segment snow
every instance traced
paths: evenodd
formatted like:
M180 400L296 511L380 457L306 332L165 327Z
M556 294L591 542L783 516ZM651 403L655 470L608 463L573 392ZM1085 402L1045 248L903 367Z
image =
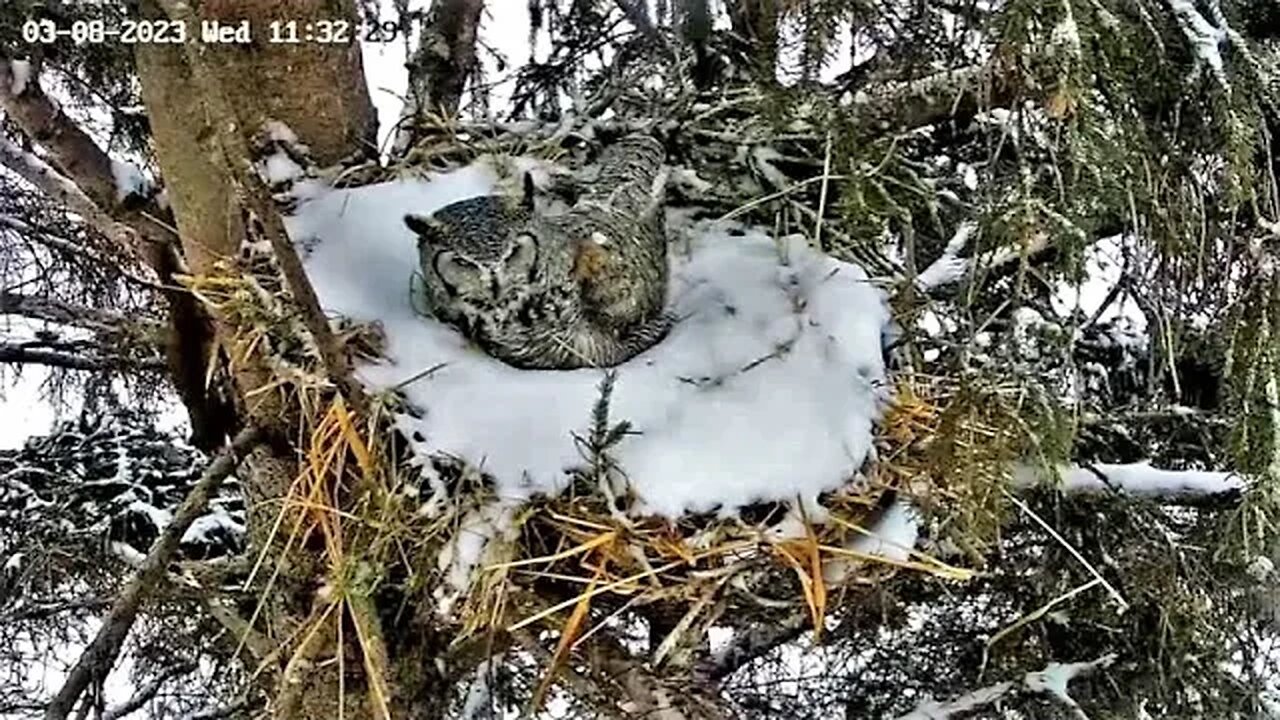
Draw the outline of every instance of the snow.
M501 713L495 712L494 708L492 689L490 685L491 676L494 672L490 660L484 660L477 665L472 681L466 693L462 708L459 714L459 720L479 720L495 717Z
M957 230L944 250L942 255L917 276L916 285L925 293L958 281L964 277L969 268L969 259L958 256L977 228L973 223L963 223Z
M899 562L908 560L919 536L920 517L916 510L905 500L896 499L872 527L868 528L869 534L855 539L849 546L849 549Z
M782 241L791 266L781 265L775 242L760 232L706 224L692 228L692 256L674 260L671 305L682 320L661 344L620 367L611 405L611 423L627 420L638 433L623 440L614 451L640 501L636 511L675 517L687 511L719 511L724 515L752 502L802 500L815 505L818 493L837 487L856 473L870 449L872 425L884 393L879 333L889 317L882 297L859 268L823 257L795 237ZM429 182L413 179L347 190L329 190L304 182L300 211L287 222L293 239L313 248L305 262L325 310L359 320L379 320L387 331L389 363L360 368L362 379L375 388L401 387L423 417L400 416L397 421L422 454L443 453L467 458L497 480L500 498L517 503L537 493L556 493L564 487L567 471L583 463L572 435L586 431L603 373L599 370L533 371L515 370L477 351L453 330L416 314L410 298L410 277L417 266L415 239L400 220L405 212L426 213L453 201L485 192L494 182L493 173L481 163Z
M1079 675L1089 673L1099 668L1104 668L1113 664L1117 656L1109 654L1088 662L1064 663L1050 663L1044 670L1027 674L1023 681L1029 690L1048 694L1069 707L1078 708L1077 702L1068 695L1068 684Z
M296 145L300 142L297 136L288 125L277 120L268 120L263 124L263 128L267 136L271 141L291 145Z
M927 700L910 713L901 716L896 720L944 720L960 713L978 709L990 704L1006 694L1013 688L1013 683L1003 682L976 690L949 703L941 704L932 699Z
M1224 87L1228 87L1221 50L1221 46L1227 39L1226 29L1215 27L1198 11L1194 0L1169 0L1170 7L1174 13L1197 58L1197 69L1203 65L1208 66L1215 77Z
M109 551L131 568L141 568L145 561L146 555L126 543L112 540L109 544Z
M1084 717L1077 703L1068 693L1068 684L1077 677L1111 666L1116 660L1115 654L1107 654L1092 661L1071 663L1049 663L1043 670L1026 673L1021 680L1021 685L1031 692L1047 694L1059 703L1076 711L1078 717ZM977 689L946 703L939 703L932 699L927 699L911 712L901 716L896 720L943 720L993 704L1018 687L1017 683L1006 681Z
M25 60L12 60L10 63L10 72L11 78L10 87L10 91L13 96L18 96L24 93L31 79L32 73L32 66L30 62Z
M110 164L117 191L117 203L131 196L145 196L149 194L152 185L140 168L131 163L113 159Z
M1128 464L1098 464L1088 467L1069 467L1060 469L1061 489L1070 492L1099 492L1114 489L1140 496L1165 498L1194 497L1242 491L1247 488L1244 478L1234 473L1192 470L1178 471L1158 469L1145 462ZM1039 476L1038 470L1026 465L1016 466L1014 473L1014 484L1023 487L1035 484Z
M304 169L283 151L278 151L268 156L258 163L258 173L262 180L270 186L280 186L304 176Z
M135 500L126 507L126 512L134 513L147 516L154 526L157 531L163 530L172 520L172 514L168 511L157 507L149 503L139 500Z
M246 531L244 525L234 520L222 506L215 506L212 512L196 518L184 533L181 539L181 544L192 544L215 545L221 542L217 536L219 529L227 536L243 536Z

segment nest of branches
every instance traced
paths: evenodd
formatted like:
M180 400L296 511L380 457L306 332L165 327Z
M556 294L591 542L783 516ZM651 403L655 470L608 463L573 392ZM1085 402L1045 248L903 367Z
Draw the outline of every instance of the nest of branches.
M923 513L910 521L936 541L945 538L978 562L998 527L998 495L1008 472L1005 462L1022 450L987 395L931 378L903 378L879 425L875 459L809 509L801 503L760 503L731 515L707 514L671 519L628 514L628 490L608 455L624 433L609 423L606 400L597 410L594 426L580 441L584 466L564 491L508 510L462 578L448 578L461 546L475 542L473 522L494 507L493 484L462 458L433 457L427 468L410 467L408 443L394 430L395 397L374 397L369 418L357 416L334 386L266 243L258 243L211 276L184 278L187 287L239 331L230 363L258 363L263 382L250 401L301 409L299 469L272 521L255 523L264 534L246 586L271 587L289 555L306 550L326 584L323 603L293 638L271 638L276 644L313 636L335 618L350 618L369 662L378 663L397 628L429 608L459 626L458 643L500 632L518 640L548 629L559 633L559 646L546 660L554 673L583 641L593 636L624 637L643 619L653 663L686 667L712 626L741 629L782 619L820 634L838 594L909 571L962 581L972 574L912 545L881 537L880 524L892 512ZM854 241L837 209L844 177L831 171L836 116L818 104L800 108L783 124L762 108L775 99L747 87L708 95L679 77L679 67L659 83L623 75L600 84L587 112L567 115L557 124L441 122L421 135L391 167L367 165L316 172L338 186L361 185L407 174L452 168L487 156L499 171L521 172L530 157L546 160L546 190L570 200L591 175L590 165L601 146L631 132L653 132L668 148L671 206L707 216L745 220L784 233L802 232L833 255L860 263L872 276L896 282L902 271L871 242ZM377 357L380 343L371 328L344 327L336 335L350 359ZM373 599L388 593L419 610L380 618ZM285 672L319 650L303 641ZM887 170L883 157L870 175Z
M853 587L880 582L899 572L922 572L953 580L967 579L972 573L900 544L888 538L876 552L869 551L867 540L878 540L878 521L903 496L929 491L932 482L924 470L931 442L945 420L943 411L910 391L888 407L877 441L880 456L853 479L821 497L813 517L793 503L760 503L733 515L693 514L674 520L657 517L636 518L620 511L614 492L602 491L602 467L586 468L561 495L536 499L518 511L513 534L488 552L485 564L477 568L458 613L463 635L494 629L554 628L560 631L559 661L575 645L605 628L618 632L628 610L648 620L653 663L682 664L678 659L697 647L711 626L739 628L801 612L820 635L827 607L837 593ZM607 420L599 417L587 445L608 437ZM607 449L589 446L589 454L606 455Z

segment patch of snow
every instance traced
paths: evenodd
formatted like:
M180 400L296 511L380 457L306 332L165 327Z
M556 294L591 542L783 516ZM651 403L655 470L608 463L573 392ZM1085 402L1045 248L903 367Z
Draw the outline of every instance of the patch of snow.
M291 145L297 145L299 141L298 137L287 124L277 120L268 120L263 125L263 129L270 140Z
M1197 58L1197 70L1202 66L1209 67L1214 76L1224 87L1228 86L1220 47L1227 41L1227 32L1225 28L1215 27L1197 10L1195 0L1169 0L1169 4Z
M446 573L445 582L436 589L437 611L443 616L451 615L454 604L468 588L472 570L496 547L491 541L498 539L513 540L514 503L501 498L498 502L485 505L468 513L462 520L457 530L442 549L437 559L438 567Z
M228 536L243 537L246 531L245 526L232 518L222 506L216 506L211 512L196 518L184 533L180 542L184 544L195 544L214 545L222 541L215 535L220 531Z
M927 699L911 712L901 716L896 720L944 720L957 714L974 710L987 706L1006 694L1014 687L1012 682L1003 682L973 691L948 703L940 703L931 698Z
M1074 18L1070 2L1064 2L1064 16L1054 27L1050 35L1050 45L1055 51L1059 50L1064 51L1070 57L1078 58L1081 54L1081 42L1078 26Z
M1012 311L1013 329L1012 335L1015 348L1021 356L1030 359L1039 358L1039 342L1033 331L1046 325L1044 317L1035 309L1023 306Z
M963 278L968 271L969 265L968 259L959 257L959 253L963 250L969 239L976 230L976 225L972 223L962 223L944 250L943 254L916 277L916 285L926 293L932 290L958 281Z
M133 164L113 159L110 164L117 191L117 202L121 201L133 195L144 197L150 193L151 184L140 168Z
M3 571L7 573L16 573L21 569L24 558L24 553L18 552L9 557L3 566Z
M163 530L172 520L172 514L166 510L140 500L134 500L127 507L125 511L147 516L157 530Z
M280 186L303 177L304 169L286 153L282 151L277 151L258 162L257 166L259 177L270 186Z
M489 660L484 660L476 668L473 679L468 688L458 720L484 720L496 716L493 706L493 695L490 680L493 669Z
M1072 663L1050 663L1044 670L1027 674L1023 682L1030 691L1049 694L1065 705L1078 709L1077 703L1068 693L1068 684L1079 675L1110 666L1116 659L1115 654L1107 654L1093 661Z
M32 76L32 66L30 62L26 60L12 60L10 63L10 74L11 78L10 87L11 94L15 96L19 96L23 94L27 88Z
M712 626L707 628L707 648L712 658L721 658L726 650L732 646L732 642L737 632L732 628L717 626Z
M1079 717L1084 717L1077 703L1068 693L1068 684L1077 677L1111 666L1116 660L1115 654L1109 654L1092 661L1073 663L1051 663L1042 670L1026 673L1020 683L1032 692L1048 694L1061 704L1076 710ZM974 690L947 703L939 703L929 697L910 713L900 716L896 720L945 720L961 713L966 713L994 704L1017 687L1017 683L1006 681Z
M130 567L136 569L142 567L145 561L146 555L126 543L116 541L112 541L109 545L110 552Z
M758 231L735 237L724 225L700 224L691 229L691 256L673 259L670 306L682 319L663 342L620 367L610 407L611 422L630 421L634 432L613 449L639 500L634 511L674 517L688 511L717 511L727 515L753 502L804 499L807 504L854 475L870 450L873 423L886 391L879 339L889 315L882 296L858 267L822 256L796 236L781 240L791 265L781 265L775 240ZM418 266L415 237L401 222L405 212L427 213L460 199L486 193L497 178L479 163L429 182L411 179L353 189L328 190L311 183L297 213L286 222L295 241L314 244L306 265L325 309L361 321L380 321L388 334L387 363L359 368L362 379L375 389L401 387L422 418L399 415L397 423L415 441L420 460L435 452L464 457L494 477L501 500L516 504L538 493L554 494L564 488L570 470L584 464L573 436L587 431L603 373L599 370L533 371L513 369L478 351L452 329L415 313L410 297L410 278Z
M1275 566L1271 559L1264 556L1260 555L1254 557L1250 562L1246 568L1246 572L1258 582L1264 582L1274 574L1275 570Z
M847 546L856 551L900 562L908 559L919 537L920 517L916 510L907 502L899 498L893 502L873 526L867 529L869 534L857 538Z

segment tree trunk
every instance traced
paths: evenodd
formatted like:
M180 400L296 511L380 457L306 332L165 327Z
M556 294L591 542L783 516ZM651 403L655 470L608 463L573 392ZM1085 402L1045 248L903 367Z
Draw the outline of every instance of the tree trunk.
M425 21L423 35L419 47L410 61L410 93L415 116L434 114L447 117L457 112L464 89L475 68L477 32L485 0L434 0L430 13Z
M769 82L775 80L778 57L778 28L780 11L778 0L731 0L728 5L733 30L747 43L747 48L753 51L758 72L762 80Z
M347 20L355 40L356 17L351 0L285 0L255 3L207 0L193 9L201 20L249 21L256 37L252 45L207 45L195 50L204 70L217 75L225 105L215 106L190 63L192 58L183 47L158 44L138 45L137 68L152 127L156 153L169 194L190 274L199 277L232 273L222 262L236 257L249 230L246 217L263 209L243 207L237 181L228 170L250 159L227 156L226 132L248 140L269 120L287 124L320 166L373 151L376 122L365 84L358 44L267 44L267 24L278 19L296 20L300 27L310 22ZM270 666L277 670L272 716L283 718L337 718L338 687L346 686L343 701L346 717L381 717L362 677L359 653L343 665L331 661L339 655L351 656L351 648L336 646L337 626L353 619L340 608L322 620L313 610L326 604L315 592L324 582L319 565L296 551L281 563L282 573L265 591L263 616L254 628L282 646ZM280 392L253 392L277 381L264 359L238 346L238 327L215 311L215 327L223 350L233 361L232 372L245 422L262 428L272 441L251 456L245 486L252 552L267 552L267 567L276 563L282 538L269 539L284 498L299 469L296 446L299 406L286 404ZM165 17L159 4L148 0L142 6L144 17ZM318 631L290 641L296 630L319 625ZM345 666L342 684L336 675Z

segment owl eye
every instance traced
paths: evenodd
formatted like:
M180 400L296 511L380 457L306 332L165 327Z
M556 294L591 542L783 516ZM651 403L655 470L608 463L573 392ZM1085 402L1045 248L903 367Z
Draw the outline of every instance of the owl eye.
M434 259L433 266L436 274L452 294L473 294L483 289L484 283L484 274L479 265L464 257L459 256L453 252L445 251L437 254Z
M521 233L515 238L503 259L503 267L505 275L513 277L532 277L537 264L539 249L537 239L529 233Z

